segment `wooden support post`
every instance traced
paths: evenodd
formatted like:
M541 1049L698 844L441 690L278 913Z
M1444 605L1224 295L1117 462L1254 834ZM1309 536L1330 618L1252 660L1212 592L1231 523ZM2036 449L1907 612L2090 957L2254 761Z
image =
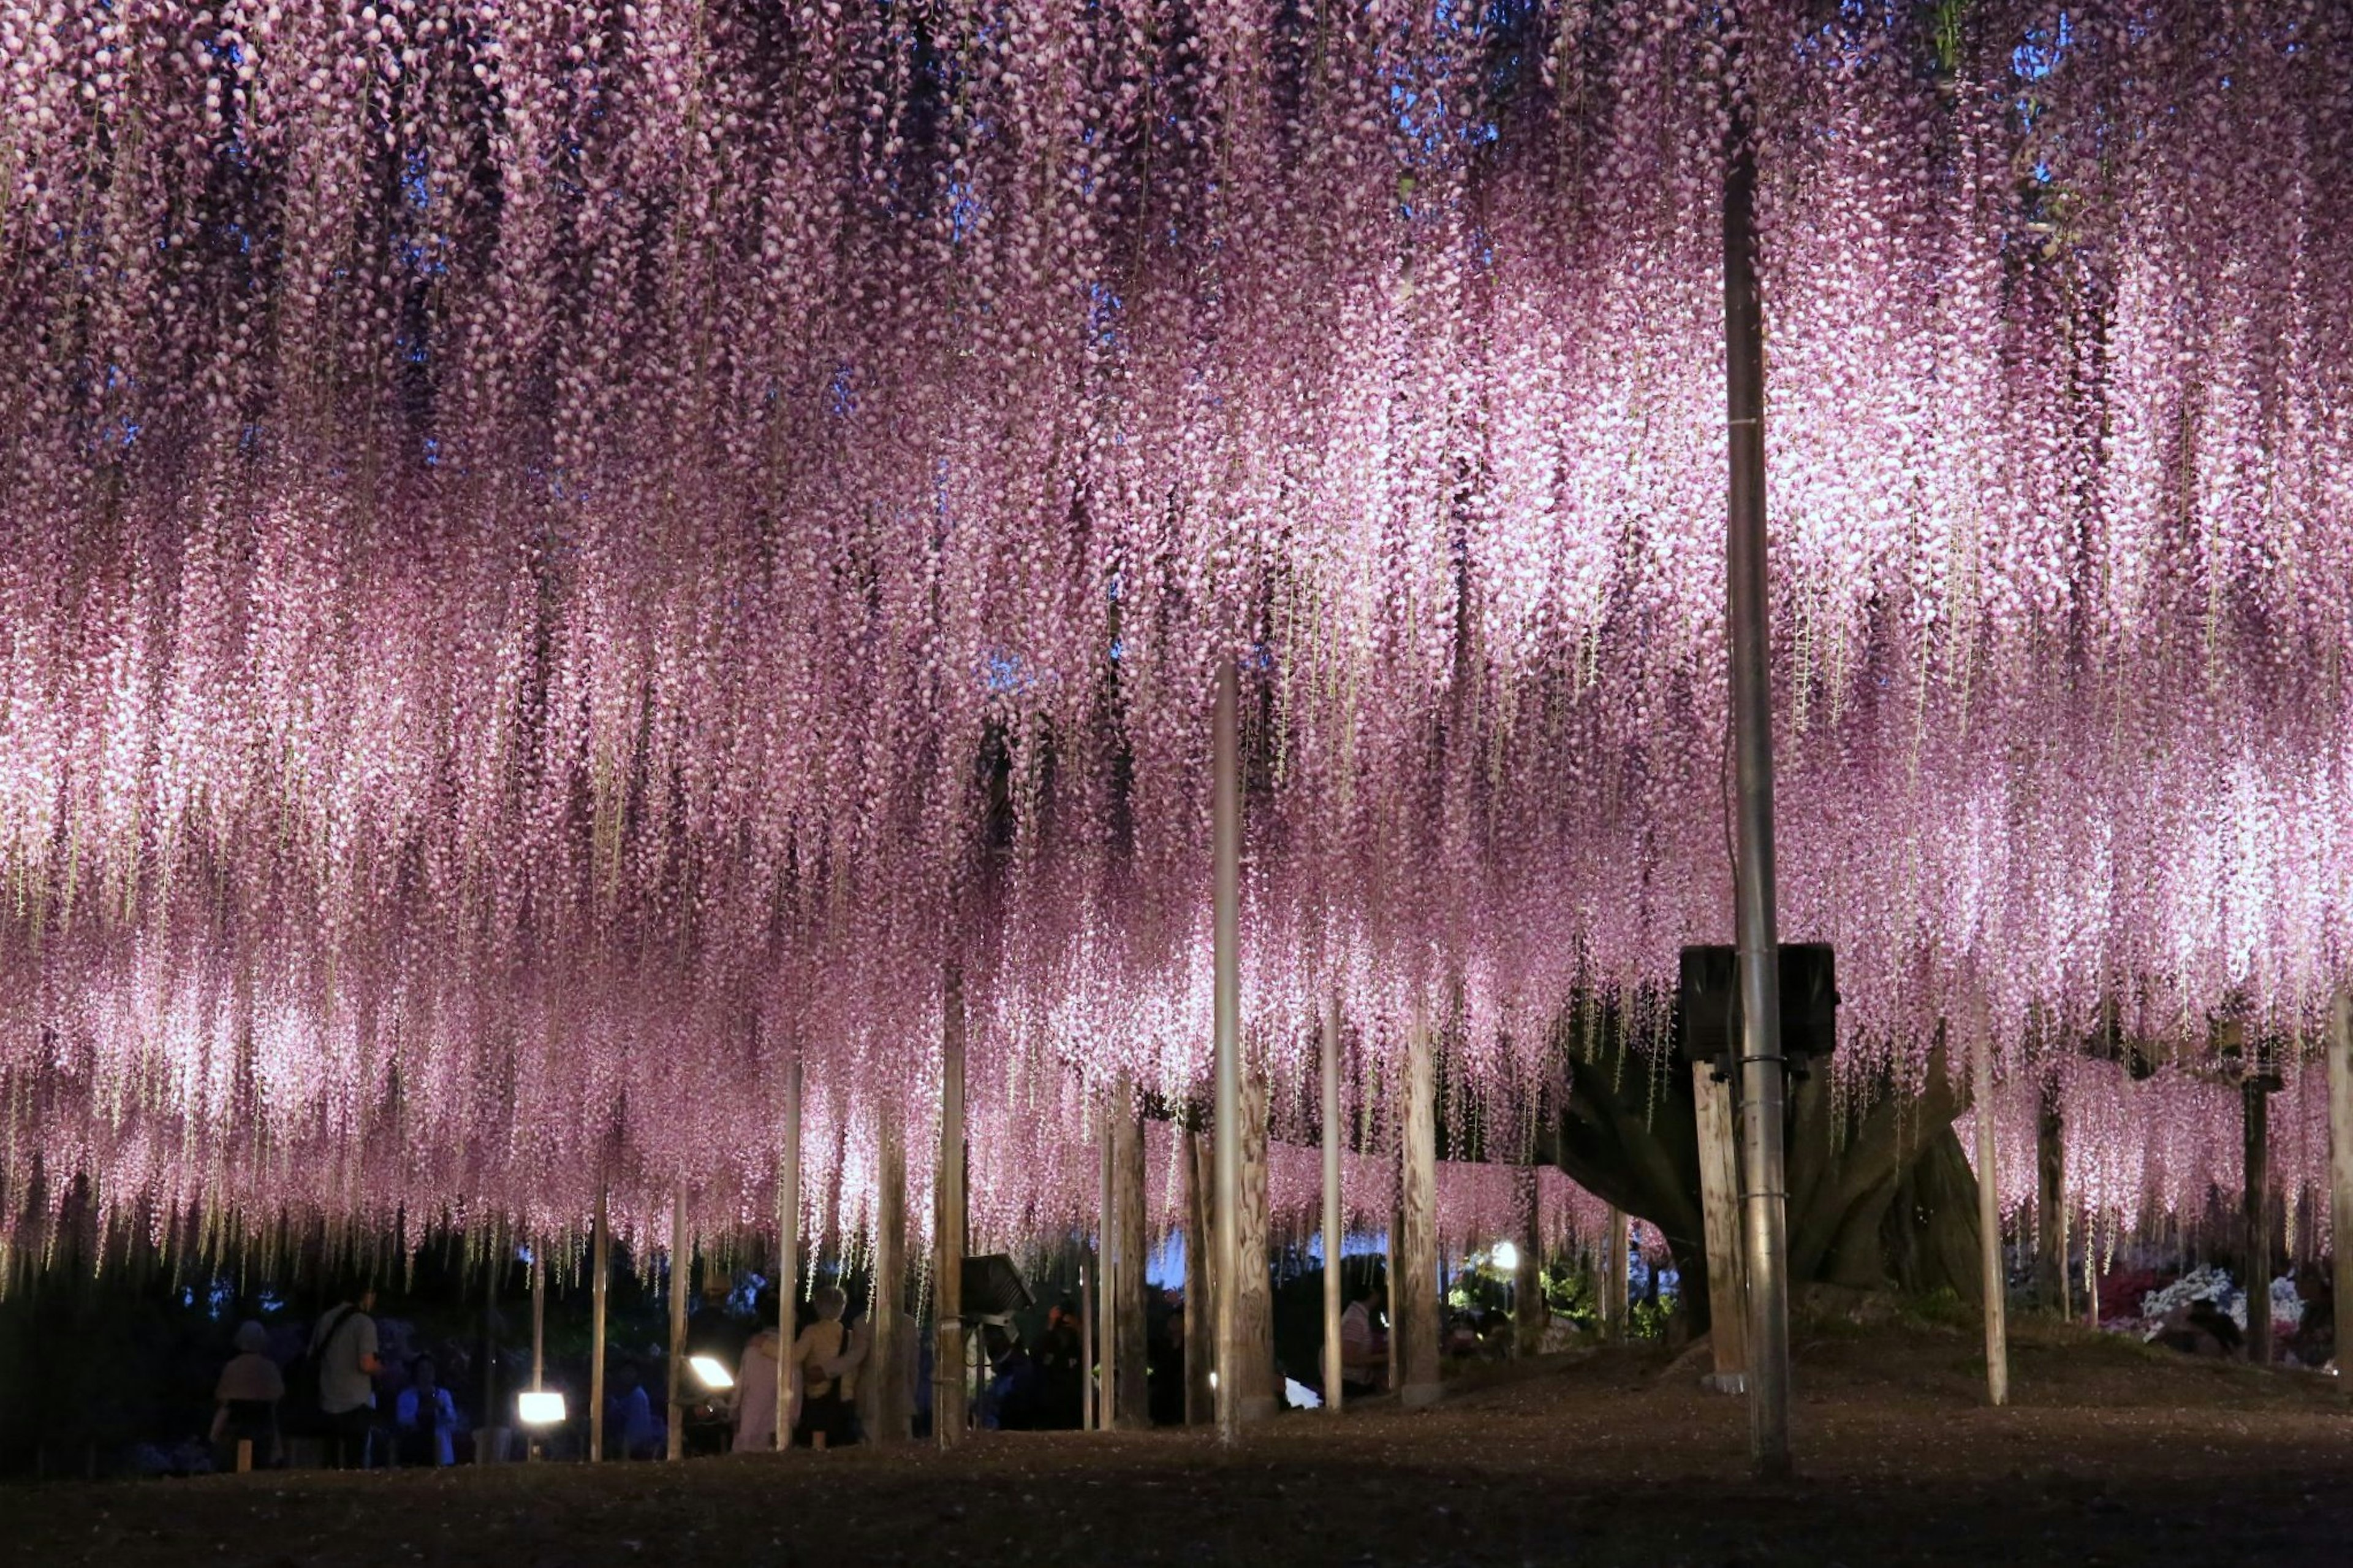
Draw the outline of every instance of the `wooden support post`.
M1516 1266L1513 1284L1513 1315L1514 1353L1524 1358L1540 1353L1549 1319L1548 1306L1543 1295L1541 1265L1543 1242L1539 1173L1532 1164L1516 1168L1520 1213Z
M534 1239L532 1248L532 1358L531 1386L533 1393L543 1390L545 1327L545 1259L543 1240Z
M502 1226L492 1225L485 1258L485 1289L481 1343L480 1426L477 1429L476 1463L488 1464L499 1458L496 1440L502 1431L497 1395L498 1312L497 1301L500 1279L509 1254Z
M1269 1090L1264 1072L1255 1069L1246 1073L1240 1094L1242 1149L1238 1185L1237 1237L1232 1252L1237 1276L1237 1356L1230 1374L1237 1389L1237 1419L1245 1424L1272 1417L1281 1408L1281 1390L1275 1379L1271 1284L1269 1262ZM1220 1368L1221 1384L1228 1374Z
M881 1142L867 1359L859 1373L859 1390L870 1440L882 1446L907 1441L913 1431L906 1371L908 1323L902 1302L906 1268L906 1179L903 1127L896 1107L886 1107L881 1117Z
M1398 1275L1391 1288L1398 1344L1399 1400L1406 1408L1419 1408L1437 1403L1441 1392L1435 1195L1435 1052L1429 1019L1418 1009L1409 1037L1406 1069L1401 1194L1402 1229L1398 1250Z
M1702 1194L1704 1243L1707 1264L1711 1347L1714 1369L1710 1385L1724 1393L1740 1393L1746 1388L1747 1303L1745 1291L1740 1229L1737 1147L1730 1083L1716 1080L1712 1062L1693 1063Z
M1400 1144L1391 1163L1392 1200L1388 1226L1384 1239L1383 1262L1387 1324L1385 1340L1386 1365L1384 1370L1383 1391L1394 1394L1399 1387L1400 1345L1398 1292L1399 1274L1399 1247L1404 1226L1402 1198L1404 1154Z
M673 1221L669 1258L669 1305L667 1442L667 1458L675 1462L682 1458L688 1292L691 1268L691 1249L688 1242L685 1184L681 1180L674 1193Z
M2063 1131L2058 1082L2054 1074L2042 1084L2038 1102L2037 1140L2037 1254L2035 1284L2038 1307L2063 1317L2071 1316L2071 1275L2068 1266L2068 1214L2064 1193Z
M1147 1430L1151 1425L1148 1372L1149 1340L1145 1300L1145 1155L1143 1131L1130 1080L1123 1073L1106 1112L1112 1163L1112 1216L1117 1239L1116 1261L1111 1278L1111 1293L1117 1300L1113 1317L1113 1426L1123 1430Z
M1081 1322L1082 1375L1082 1430L1096 1430L1101 1423L1103 1403L1097 1372L1094 1278L1097 1272L1083 1258L1080 1265Z
M1321 1232L1323 1257L1323 1334L1322 1372L1324 1408L1335 1415L1342 1411L1344 1397L1341 1332L1343 1309L1341 1268L1344 1240L1341 1183L1341 1121L1339 1065L1340 1005L1336 994L1327 1003L1320 1044L1320 1100L1322 1146Z
M2268 1364L2272 1359L2271 1263L2269 1209L2268 1110L2269 1081L2250 1063L2242 1089L2244 1135L2242 1214L2247 1358L2252 1364Z
M2353 1364L2353 984L2335 994L2327 1051L2330 1140L2331 1246L2337 1361L2340 1369Z
M1613 1342L1621 1340L1627 1331L1630 1287L1629 1258L1630 1240L1629 1215L1621 1209L1612 1205L1608 1209L1608 1230L1600 1283L1602 1294L1601 1310L1605 1337Z
M600 1187L593 1221L591 1299L592 1302L590 1386L589 1397L590 1463L600 1462L604 1457L605 1396L608 1288L610 1269L608 1194Z
M1206 1425L1215 1419L1215 1396L1209 1375L1214 1362L1216 1318L1211 1263L1216 1252L1208 1217L1206 1155L1197 1129L1188 1121L1182 1131L1181 1152L1187 1221L1185 1247L1184 1352L1185 1420L1187 1425Z
M933 1387L933 1426L936 1446L944 1450L957 1445L965 1435L967 1414L965 1371L965 1343L961 1293L962 1271L967 1249L965 1187L965 1022L960 968L951 963L945 971L940 1136L934 1189L934 1297L935 1332Z
M1238 1438L1242 1416L1236 1369L1243 1358L1240 1257L1242 1148L1242 1075L1239 959L1240 861L1241 831L1238 717L1239 675L1235 659L1229 654L1219 666L1212 717L1213 825L1213 1026L1215 1117L1214 1225L1219 1253L1217 1265L1219 1379L1216 1402L1221 1439L1229 1444ZM1252 1271L1263 1271L1262 1256Z
M775 1448L785 1452L791 1444L790 1382L792 1373L792 1348L797 1339L797 1283L800 1270L798 1226L800 1221L802 1065L797 1050L786 1070L776 1178L776 1264L779 1336L776 1374Z
M1097 1280L1095 1341L1099 1352L1098 1428L1113 1430L1116 1422L1119 1376L1117 1318L1120 1306L1118 1279L1121 1273L1113 1186L1113 1121L1108 1104L1098 1103L1093 1115L1097 1153Z
M2009 1378L2006 1331L2006 1284L2003 1266L1991 1037L1980 1019L1972 1044L1972 1100L1976 1113L1982 1307L1989 1402L1997 1407L2007 1404Z

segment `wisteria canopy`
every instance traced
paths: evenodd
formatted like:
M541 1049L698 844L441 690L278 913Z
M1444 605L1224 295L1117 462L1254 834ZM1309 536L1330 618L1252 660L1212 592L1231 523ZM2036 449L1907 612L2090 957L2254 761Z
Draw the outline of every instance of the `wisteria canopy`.
M2014 1085L2059 1062L2117 1129L2078 1157L2112 1163L2159 1117L2223 1128L2214 1098L2082 1058L2086 1040L2132 1038L2193 1060L2226 1015L2298 1064L2353 948L2353 20L2327 0L0 0L0 1242L37 1249L69 1206L158 1237L312 1219L577 1226L607 1185L624 1230L651 1226L681 1184L706 1230L768 1214L787 1061L805 1064L810 1217L850 1224L891 1122L926 1182L949 976L969 1018L976 1222L982 1240L1062 1224L1092 1200L1088 1106L1116 1084L1167 1104L1198 1096L1209 1067L1208 696L1220 661L1240 661L1247 755L1246 1034L1274 1084L1276 1137L1305 1142L1317 1019L1342 998L1356 1140L1380 1147L1409 1021L1441 1029L1449 1121L1477 1115L1499 1159L1594 1008L1659 1035L1681 944L1728 940L1720 183L1728 93L1750 104L1759 172L1783 935L1837 945L1845 1084L1916 1080L1937 1037L1991 1038ZM2128 1215L2162 1185L2148 1161L2085 1184ZM2164 1201L2237 1176L2235 1156L2173 1166Z

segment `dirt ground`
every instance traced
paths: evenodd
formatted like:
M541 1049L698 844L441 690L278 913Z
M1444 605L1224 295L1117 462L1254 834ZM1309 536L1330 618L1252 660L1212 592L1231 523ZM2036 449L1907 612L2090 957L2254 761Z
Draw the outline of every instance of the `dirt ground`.
M1745 1402L1706 1394L1655 1348L1608 1349L1493 1369L1460 1380L1438 1410L1285 1415L1228 1455L1202 1433L986 1435L952 1458L922 1449L741 1457L670 1466L544 1466L343 1475L311 1473L0 1489L0 1561L35 1564L587 1568L593 1564L1172 1563L1978 1564L2353 1564L2353 1402L2331 1377L2196 1362L2071 1329L2023 1325L2013 1351L2013 1406L1984 1408L1975 1331L1918 1326L1800 1333L1793 1425L1801 1479L1769 1488L1746 1478Z

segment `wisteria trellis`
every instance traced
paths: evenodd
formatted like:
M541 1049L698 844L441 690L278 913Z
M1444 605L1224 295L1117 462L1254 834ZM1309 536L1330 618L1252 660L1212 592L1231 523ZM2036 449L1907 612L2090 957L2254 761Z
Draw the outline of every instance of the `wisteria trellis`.
M119 1221L236 1226L283 1209L378 1225L396 1213L576 1225L600 1182L646 1224L685 1181L706 1226L762 1215L787 1053L808 1063L812 1161L854 1186L871 1171L877 1107L933 1103L944 963L965 966L978 1124L1082 1137L1086 1094L1118 1074L1185 1093L1208 1051L1206 692L1217 660L1239 654L1252 700L1246 1005L1258 1048L1296 1078L1324 996L1346 999L1358 1124L1376 1128L1395 1039L1416 1005L1448 1016L1453 1078L1510 1118L1567 1001L1662 981L1683 942L1724 938L1721 402L1715 195L1725 28L1741 30L1761 164L1786 933L1838 943L1851 1071L1921 1065L1935 1022L1966 1000L2006 1048L2082 1036L2112 999L2141 1035L2199 1035L2217 1006L2299 1038L2353 958L2353 19L2298 0L1852 5L1500 0L1487 5L686 0L0 0L0 1241L42 1237L77 1176Z

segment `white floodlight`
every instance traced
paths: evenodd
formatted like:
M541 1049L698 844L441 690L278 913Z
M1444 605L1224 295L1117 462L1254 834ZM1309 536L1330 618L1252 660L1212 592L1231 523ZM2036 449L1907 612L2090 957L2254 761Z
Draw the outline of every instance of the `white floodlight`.
M722 1363L714 1357L707 1354L695 1354L689 1357L689 1366L706 1391L718 1392L734 1387L734 1379Z
M567 1414L565 1395L559 1391L525 1391L518 1394L518 1417L522 1425L530 1427L537 1427L559 1425L565 1422Z
M1496 1244L1490 1254L1493 1266L1500 1271L1507 1273L1515 1272L1519 1263L1519 1252L1514 1242L1507 1240Z

